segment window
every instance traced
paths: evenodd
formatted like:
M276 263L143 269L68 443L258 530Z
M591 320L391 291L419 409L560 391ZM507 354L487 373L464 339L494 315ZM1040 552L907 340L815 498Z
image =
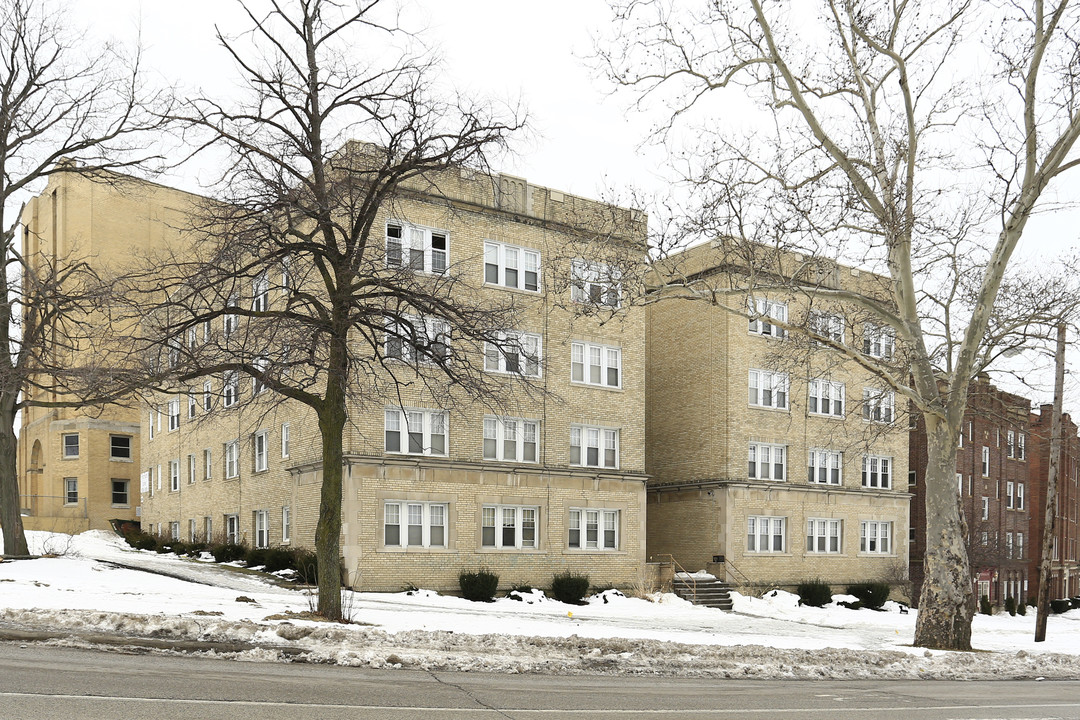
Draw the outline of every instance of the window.
M79 500L78 489L78 479L73 477L64 478L64 499L65 505L72 505L77 504Z
M843 383L819 379L809 381L809 395L808 410L811 414L840 417L844 417L845 387Z
M956 477L958 485L958 495L961 496L963 495L963 475L957 472Z
M864 420L874 422L891 423L894 418L895 396L893 391L886 391L870 388L863 388L863 408L862 415Z
M786 446L760 443L750 443L749 450L748 477L754 479L767 479L781 481L786 480Z
M863 330L863 350L865 354L876 358L889 359L893 357L895 341L895 333L893 329L888 327L867 323Z
M178 429L180 425L180 404L179 399L173 399L168 401L168 427L169 431L174 431Z
M620 307L621 283L621 273L617 270L606 265L597 263L589 263L582 260L574 260L572 266L571 289L571 301L578 303L615 308Z
M1016 533L1016 559L1024 559L1024 537L1023 533Z
M204 411L209 412L212 408L213 393L212 382L208 380L204 383L203 392L203 405Z
M838 343L844 343L844 338L845 321L843 317L838 315L817 311L810 311L808 319L809 330L814 333L820 336Z
M1020 433L1018 437L1018 455L1020 460L1026 460L1026 436L1024 433Z
M237 329L237 314L228 311L236 307L238 303L238 299L234 294L226 300L226 311L223 315L223 336L225 340L229 339Z
M210 480L212 477L212 453L211 449L204 449L203 452L204 474L204 480Z
M236 371L226 371L223 376L223 406L227 408L235 405L238 400L238 376Z
M115 460L131 460L131 437L122 435L110 435L110 459Z
M431 455L447 455L447 414L440 410L407 409L403 412L396 408L385 410L385 451L391 453L397 453Z
M384 504L384 545L388 547L447 547L447 517L448 505L444 503L391 501Z
M481 543L482 547L509 549L532 549L538 546L538 507L499 505L484 505L482 509L482 522Z
M259 472L266 471L268 467L268 431L261 431L254 434L253 440L254 462L254 468L255 472Z
M747 522L747 551L763 553L784 553L786 548L785 538L786 534L786 518L782 517L756 516L749 516Z
M239 519L237 514L228 514L224 516L226 529L226 543L235 544L239 543Z
M810 449L808 453L808 481L812 483L841 485L842 453L821 449Z
M252 281L252 310L256 312L266 312L268 309L268 298L269 282L266 271L263 272L254 277Z
M1006 492L1006 509L1014 509L1014 482L1008 481L1006 484L1007 487Z
M501 460L511 462L536 462L538 455L538 421L488 416L484 420L483 456L485 460Z
M114 506L129 506L129 481L124 479L112 479L111 484L112 488L111 493L111 504Z
M1015 457L1015 432L1012 430L1007 430L1007 457L1011 458Z
M259 510L254 512L254 522L255 548L265 548L269 546L269 515L267 510Z
M225 444L224 448L225 462L225 478L230 479L238 477L238 459L239 441L235 440Z
M871 455L863 455L862 482L863 487L887 489L891 487L891 457Z
M1013 532L1006 532L1006 556L1009 560L1013 558Z
M151 409L149 414L148 429L148 439L153 440L155 436L155 419L157 414L155 409Z
M187 455L188 465L188 484L194 484L196 481L196 456L192 454Z
M260 356L254 359L252 363L255 371L260 375L252 375L251 379L252 389L252 395L256 396L263 392L266 388L265 377L259 377L265 374L269 364L266 357Z
M749 303L749 313L751 317L749 321L749 333L780 338L784 337L785 333L784 329L774 324L774 322L787 323L788 309L785 303L772 301L762 298L750 298Z
M395 221L387 222L386 235L386 266L392 268L406 268L413 271L440 274L446 271L448 264L448 234L444 231L430 229Z
M450 326L445 320L434 318L422 318L414 316L403 316L397 321L389 321L386 328L385 357L410 362L434 363L445 360L449 354Z
M753 406L781 409L788 409L788 374L782 373L751 369L749 373L749 404Z
M171 492L175 492L179 491L180 481L180 463L179 459L174 459L169 461L169 489Z
M187 397L188 401L187 406L187 415L188 419L192 419L196 417L198 402L197 395L193 392L189 392Z
M62 435L62 443L63 457L67 459L79 457L80 451L80 446L79 435L77 434L66 434Z
M280 260L280 266L281 278L280 289L282 294L286 295L291 291L293 283L292 262L292 255L283 255Z
M290 427L289 423L283 423L281 427L281 458L288 458L290 454Z
M569 512L569 526L568 547L573 549L596 550L616 550L619 546L619 511L602 509L582 509L572 508Z
M908 477L908 481L909 487L917 485L917 471L913 470L909 470Z
M982 497L982 514L981 516L982 520L988 520L989 516L989 497Z
M180 541L180 523L177 521L173 521L169 523L169 535L172 541Z
M539 287L540 252L493 242L485 242L484 249L485 266L484 271L484 283L537 292Z
M871 521L861 521L860 526L860 553L890 554L891 522Z
M531 377L539 377L541 368L540 357L542 342L541 336L527 333L508 332L501 333L497 342L485 342L485 351L484 370L491 372L513 373Z
M841 550L841 519L808 519L807 524L807 552L816 553L839 554Z
M1020 510L1024 510L1024 491L1025 487L1023 483L1017 483L1017 494L1016 509Z
M990 459L990 449L986 446L982 446L982 454L981 471L983 477L989 477Z
M615 429L585 426L570 426L570 465L575 466L614 468L618 468L618 443L619 431Z
M193 326L188 328L186 332L187 344L189 350L193 350L196 349L198 343L197 338L197 327Z
M188 535L189 539L189 542L193 543L198 540L197 535L197 525L196 520L192 518L193 519L189 519L189 531Z
M621 386L621 348L581 342L571 342L571 371L571 382L607 387L617 388Z
M213 537L213 521L211 516L204 516L204 540L207 542L212 542L214 538Z
M291 541L291 511L289 506L284 506L282 509L282 542L287 543Z

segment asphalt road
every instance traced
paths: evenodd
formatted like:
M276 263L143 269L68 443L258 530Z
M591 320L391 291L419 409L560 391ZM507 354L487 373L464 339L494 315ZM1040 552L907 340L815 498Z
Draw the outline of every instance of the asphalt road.
M847 718L902 720L1080 718L1080 681L1058 682L1012 681L989 682L887 681L838 682L701 680L634 677L535 676L374 670L313 665L224 661L200 658L48 648L0 642L0 717L4 720L78 720L191 718L201 720L332 720L506 718L656 718L660 720L715 718L782 718L843 720Z

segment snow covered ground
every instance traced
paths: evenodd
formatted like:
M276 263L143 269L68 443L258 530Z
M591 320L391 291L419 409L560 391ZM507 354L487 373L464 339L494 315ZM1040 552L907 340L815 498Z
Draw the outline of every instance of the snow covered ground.
M892 602L883 611L799 607L795 596L780 591L761 599L736 595L734 613L699 607L667 594L650 600L627 598L609 591L581 606L570 606L535 594L521 602L506 597L486 605L422 590L414 593L346 593L343 601L355 624L337 624L303 619L314 603L307 591L280 587L263 575L131 548L112 533L95 531L72 537L29 532L32 552L58 552L56 557L0 563L0 629L66 631L75 636L53 643L85 645L87 632L186 641L240 642L252 648L227 654L242 660L297 660L378 667L565 673L622 673L754 678L1080 678L1080 610L1049 618L1048 642L1033 643L1034 616L976 616L973 629L974 653L933 652L910 647L917 611L902 615Z

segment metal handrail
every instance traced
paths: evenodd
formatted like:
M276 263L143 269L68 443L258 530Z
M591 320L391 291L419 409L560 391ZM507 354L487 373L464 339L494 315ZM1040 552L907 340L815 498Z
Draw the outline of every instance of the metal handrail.
M696 578L678 563L671 554L657 554L652 557L667 558L672 565L675 576L680 572L688 576L687 578L682 580L685 586L687 584L690 586L693 599L696 602Z
M733 574L737 576L735 579L743 585L749 585L750 583L749 578L741 571L725 556L724 560L725 570L725 581L728 580L726 576L729 570L733 571Z

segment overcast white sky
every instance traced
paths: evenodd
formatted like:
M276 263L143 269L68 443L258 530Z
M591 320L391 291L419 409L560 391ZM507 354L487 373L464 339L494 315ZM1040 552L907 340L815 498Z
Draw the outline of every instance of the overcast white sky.
M649 125L649 119L628 111L629 96L607 96L606 86L584 60L592 51L592 36L611 23L606 0L547 0L541 4L494 0L404 0L407 16L426 25L425 40L441 49L451 84L476 94L506 98L520 97L528 107L534 136L496 170L526 178L531 182L590 197L631 185L653 190L664 187L664 176L670 176L660 151L638 147ZM214 23L227 31L245 28L245 22L234 3L224 0L79 0L71 3L76 21L99 34L128 42L140 35L148 67L188 88L228 90L233 64L221 54L214 40ZM1036 217L1028 227L1019 254L1023 263L1044 264L1080 241L1080 212ZM1060 188L1060 198L1080 202L1080 172ZM1044 392L1023 392L1037 401L1049 401L1051 377L1043 377ZM191 178L178 177L164 181L198 191ZM1080 374L1069 395L1073 406L1080 404Z

